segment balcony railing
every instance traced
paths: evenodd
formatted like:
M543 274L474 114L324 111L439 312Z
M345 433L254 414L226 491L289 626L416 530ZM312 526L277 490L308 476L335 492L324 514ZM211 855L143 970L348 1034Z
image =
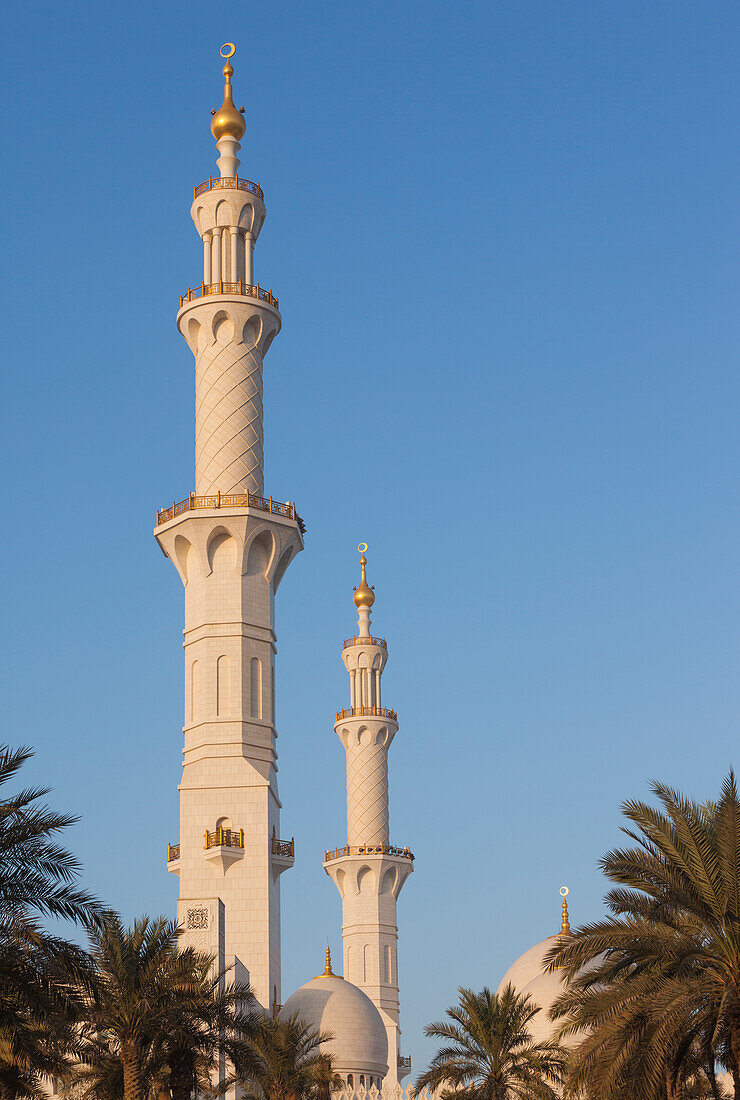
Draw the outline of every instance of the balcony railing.
M393 721L397 721L397 712L386 708L367 706L360 706L341 710L336 713L336 722L348 717L368 716L387 717Z
M282 503L269 498L263 498L251 493L243 494L224 494L220 493L210 496L201 496L191 493L189 497L179 502L173 501L171 506L156 512L156 525L158 526L171 520L177 516L191 510L238 507L254 508L294 520L303 534L306 530L303 520L298 516L293 502Z
M167 851L167 862L175 861L180 859L180 845L170 845L168 842Z
M242 828L238 831L227 828L220 828L212 832L205 831L204 836L204 849L207 850L213 847L220 846L244 849L244 832Z
M272 854L278 856L294 858L295 852L295 848L294 837L289 841L279 840L276 836L272 836Z
M398 1059L398 1068L401 1069L410 1070L412 1062L411 1056L403 1056L399 1054Z
M414 856L408 847L400 847L389 845L373 845L368 844L357 846L347 846L333 850L326 850L324 856L325 862L349 855L391 855L414 860Z
M387 644L385 638L365 636L367 637L353 637L343 641L343 649L364 644L369 644L382 647L387 649Z
M209 177L209 179L198 185L194 189L194 198L196 198L201 194L212 190L221 189L237 189L246 191L257 196L262 200L264 197L263 192L259 184L237 177Z
M197 287L189 288L186 294L180 296L180 308L186 303L202 297L214 295L228 295L233 294L253 297L266 302L278 309L278 298L269 290L261 288L259 284L253 285L242 281L228 282L222 280L217 282L208 284L204 283Z

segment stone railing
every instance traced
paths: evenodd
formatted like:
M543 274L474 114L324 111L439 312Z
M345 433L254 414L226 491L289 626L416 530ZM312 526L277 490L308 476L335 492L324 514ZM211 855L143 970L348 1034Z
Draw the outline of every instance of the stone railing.
M272 836L272 854L278 856L294 858L295 852L295 848L294 837L289 841L279 840L276 836Z
M387 649L387 644L385 638L365 636L366 637L353 637L343 641L343 649L359 645L374 645Z
M198 298L215 295L228 295L233 294L253 297L266 302L278 309L278 298L269 290L263 289L257 284L253 285L242 281L231 282L221 281L207 284L203 283L199 286L192 288L188 288L186 294L180 296L180 308L186 303Z
M306 530L304 522L297 514L294 503L290 502L282 503L269 498L262 498L255 494L224 494L220 493L209 496L198 496L193 493L180 502L173 501L169 507L156 511L156 526L168 522L177 516L191 510L238 507L254 508L294 520L303 534Z
M167 862L175 861L180 859L180 844L174 845L170 845L168 842L167 851Z
M347 708L336 712L336 717L335 721L339 721L345 718L350 717L368 716L387 717L393 721L397 721L397 713L391 709L378 707L366 706Z
M350 845L332 850L326 850L324 854L324 862L350 855L390 855L414 860L414 856L408 847L400 847L389 845L378 845L366 844L358 846Z
M206 192L219 189L237 189L246 191L257 196L262 200L264 199L263 192L259 184L248 180L237 177L209 177L209 179L194 187L194 199Z
M213 847L220 846L244 849L244 833L242 828L238 831L227 828L220 828L212 832L205 831L204 836L204 849L207 850Z

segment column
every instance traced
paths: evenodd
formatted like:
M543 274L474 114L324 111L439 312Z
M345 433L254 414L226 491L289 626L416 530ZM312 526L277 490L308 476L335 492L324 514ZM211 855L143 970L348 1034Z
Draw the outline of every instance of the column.
M222 265L221 272L221 280L228 281L230 277L228 269L229 259L229 230L226 226L221 232L222 237L221 248Z
M212 280L211 276L212 260L212 231L208 230L203 234L204 258L204 262L203 281L206 285L210 284Z
M238 280L237 253L238 230L235 226L230 228L230 270L229 281L236 283Z
M212 282L219 282L222 278L221 249L221 234L218 229L213 232L212 267Z
M246 231L244 239L244 256L245 260L244 267L244 280L249 285L253 285L254 281L253 274L253 252L254 240L251 231Z

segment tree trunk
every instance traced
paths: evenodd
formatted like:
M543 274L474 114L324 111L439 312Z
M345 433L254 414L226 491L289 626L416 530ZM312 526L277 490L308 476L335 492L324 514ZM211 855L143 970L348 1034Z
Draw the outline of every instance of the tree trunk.
M121 1059L123 1071L123 1082L124 1100L144 1100L142 1083L141 1052L138 1042L132 1039L127 1039L121 1045Z
M170 1058L170 1087L173 1100L189 1100L194 1086L194 1070L192 1057L188 1054L177 1054Z

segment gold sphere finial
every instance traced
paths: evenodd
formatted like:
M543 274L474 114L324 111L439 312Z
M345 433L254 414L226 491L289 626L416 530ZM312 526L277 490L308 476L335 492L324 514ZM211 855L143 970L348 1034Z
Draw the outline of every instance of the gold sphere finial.
M561 887L559 892L562 899L562 918L560 934L565 935L569 935L571 931L569 921L569 914L568 910L567 897L569 894L569 888L566 886Z
M354 588L353 602L358 609L362 607L371 608L375 601L373 586L369 586L367 582L366 571L367 560L365 556L365 552L368 548L368 544L363 542L358 545L358 550L361 554L360 562L361 568L361 578L360 585Z
M211 130L216 140L228 135L239 141L244 135L246 126L242 113L234 106L231 82L231 78L234 71L229 59L234 56L237 47L232 43L224 43L219 52L226 62L223 68L223 74L225 79L224 98L223 105L212 113Z

